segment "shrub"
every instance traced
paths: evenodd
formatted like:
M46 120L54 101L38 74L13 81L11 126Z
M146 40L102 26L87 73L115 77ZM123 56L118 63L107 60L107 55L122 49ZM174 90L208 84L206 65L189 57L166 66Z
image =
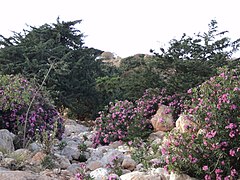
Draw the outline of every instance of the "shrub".
M19 76L1 75L0 78L0 129L7 129L11 132L17 135L18 145L23 142L24 125L26 118L27 110L29 106L30 102L34 96L36 96L34 101L30 109L27 119L27 123L26 140L35 140L35 136L38 131L40 135L45 131L54 131L54 123L57 122L57 132L56 136L60 139L63 132L63 128L62 123L63 119L61 118L56 110L47 99L43 97L41 93L37 93L36 89L30 82Z
M186 108L185 112L193 116L200 130L194 134L182 134L176 131L169 133L168 138L162 149L162 153L166 156L165 160L167 164L166 167L169 171L175 171L181 173L185 173L197 178L206 179L237 179L240 168L239 160L240 156L240 140L239 136L240 132L240 109L239 105L240 99L240 71L235 70L221 69L220 74L212 78L196 88L191 89L188 91L192 98L190 101L186 102Z
M150 123L150 119L156 112L160 104L170 105L173 109L173 113L176 117L181 111L181 106L177 106L180 102L180 97L178 100L177 96L167 96L164 90L154 89L148 89L141 98L134 102L126 101L128 100L122 101L117 101L114 103L110 103L109 106L105 107L105 110L99 113L99 117L96 120L96 128L97 132L93 140L95 146L99 144L105 145L118 140L129 141L133 140L136 138L146 138L152 131L152 127Z

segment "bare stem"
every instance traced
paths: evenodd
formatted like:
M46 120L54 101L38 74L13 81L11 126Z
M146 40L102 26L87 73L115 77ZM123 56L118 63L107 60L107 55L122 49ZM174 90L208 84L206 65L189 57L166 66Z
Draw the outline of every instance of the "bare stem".
M26 143L26 134L27 124L29 112L33 102L35 100L36 96L38 93L42 88L50 72L53 67L53 63L52 63L49 68L48 71L45 76L40 86L34 95L28 107L26 114L25 122L24 127L24 132L23 136L24 134L23 141L23 146L25 149Z

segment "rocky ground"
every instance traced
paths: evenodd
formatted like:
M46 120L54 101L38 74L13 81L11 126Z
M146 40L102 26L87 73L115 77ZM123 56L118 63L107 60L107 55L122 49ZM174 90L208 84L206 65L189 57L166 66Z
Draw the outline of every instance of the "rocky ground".
M115 142L108 146L100 146L96 148L92 147L91 139L94 133L93 128L82 125L72 120L66 120L65 125L65 130L62 141L55 141L52 151L53 156L43 152L41 144L34 143L30 144L27 149L19 149L15 150L13 143L14 135L5 129L0 130L0 179L5 180L79 180L84 177L86 180L89 176L97 180L112 180L116 179L127 180L175 180L187 180L194 179L186 175L169 174L162 168L157 168L153 166L145 169L143 164L138 164L132 157L132 149L128 146L120 142ZM152 134L149 138L155 143L163 141L164 132L159 131ZM149 161L155 161L160 160L156 158Z

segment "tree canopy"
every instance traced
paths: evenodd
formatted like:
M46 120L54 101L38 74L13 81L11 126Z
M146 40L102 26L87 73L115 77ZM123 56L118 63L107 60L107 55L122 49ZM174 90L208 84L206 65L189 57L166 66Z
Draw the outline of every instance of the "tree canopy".
M2 74L21 74L30 79L34 79L38 84L42 81L48 69L50 64L54 63L54 68L47 79L46 88L50 93L58 107L62 106L70 108L75 113L79 116L84 116L92 113L91 110L96 103L95 79L100 72L100 62L95 59L102 53L102 51L94 48L89 48L84 46L84 36L82 32L74 27L75 25L81 23L81 20L65 22L57 19L57 22L52 24L45 24L39 27L35 27L29 26L29 29L19 33L14 32L13 36L8 38L1 36L0 43L1 47L0 52L0 68Z

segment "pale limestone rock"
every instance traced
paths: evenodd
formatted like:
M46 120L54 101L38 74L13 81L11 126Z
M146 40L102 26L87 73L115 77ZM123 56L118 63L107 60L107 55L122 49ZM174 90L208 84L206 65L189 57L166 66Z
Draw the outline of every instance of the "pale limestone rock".
M34 180L58 180L58 179L45 176L46 175L38 175L30 172L24 171L0 171L0 179L3 180L31 180L29 179Z
M173 118L172 116L170 107L163 105L161 105L157 111L157 112L153 117L151 120L152 126L153 124L154 131L165 131L163 132L170 131L174 126Z
M109 174L107 169L105 168L99 168L95 170L90 173L90 175L93 179L94 177L94 180L108 180L108 176Z
M41 164L43 160L46 156L46 154L40 151L41 152L38 152L34 155L30 161L30 164L35 165L37 166Z
M9 153L14 151L14 147L13 140L15 136L15 135L11 133L6 129L1 129L0 132L0 151L4 153Z
M127 158L125 159L124 159L122 163L122 167L125 169L127 169L131 171L135 169L137 164L133 159Z
M92 171L99 168L103 167L103 165L101 161L90 161L89 163L88 161L87 167L86 165L87 169L90 169Z
M145 175L145 173L144 172L134 171L129 173L128 173L120 176L120 179L123 180L133 180L134 177L140 177Z
M198 128L196 123L193 121L193 117L188 115L185 115L181 114L177 120L176 123L176 127L178 131L179 129L179 132L184 133L188 132L191 133L197 131Z

